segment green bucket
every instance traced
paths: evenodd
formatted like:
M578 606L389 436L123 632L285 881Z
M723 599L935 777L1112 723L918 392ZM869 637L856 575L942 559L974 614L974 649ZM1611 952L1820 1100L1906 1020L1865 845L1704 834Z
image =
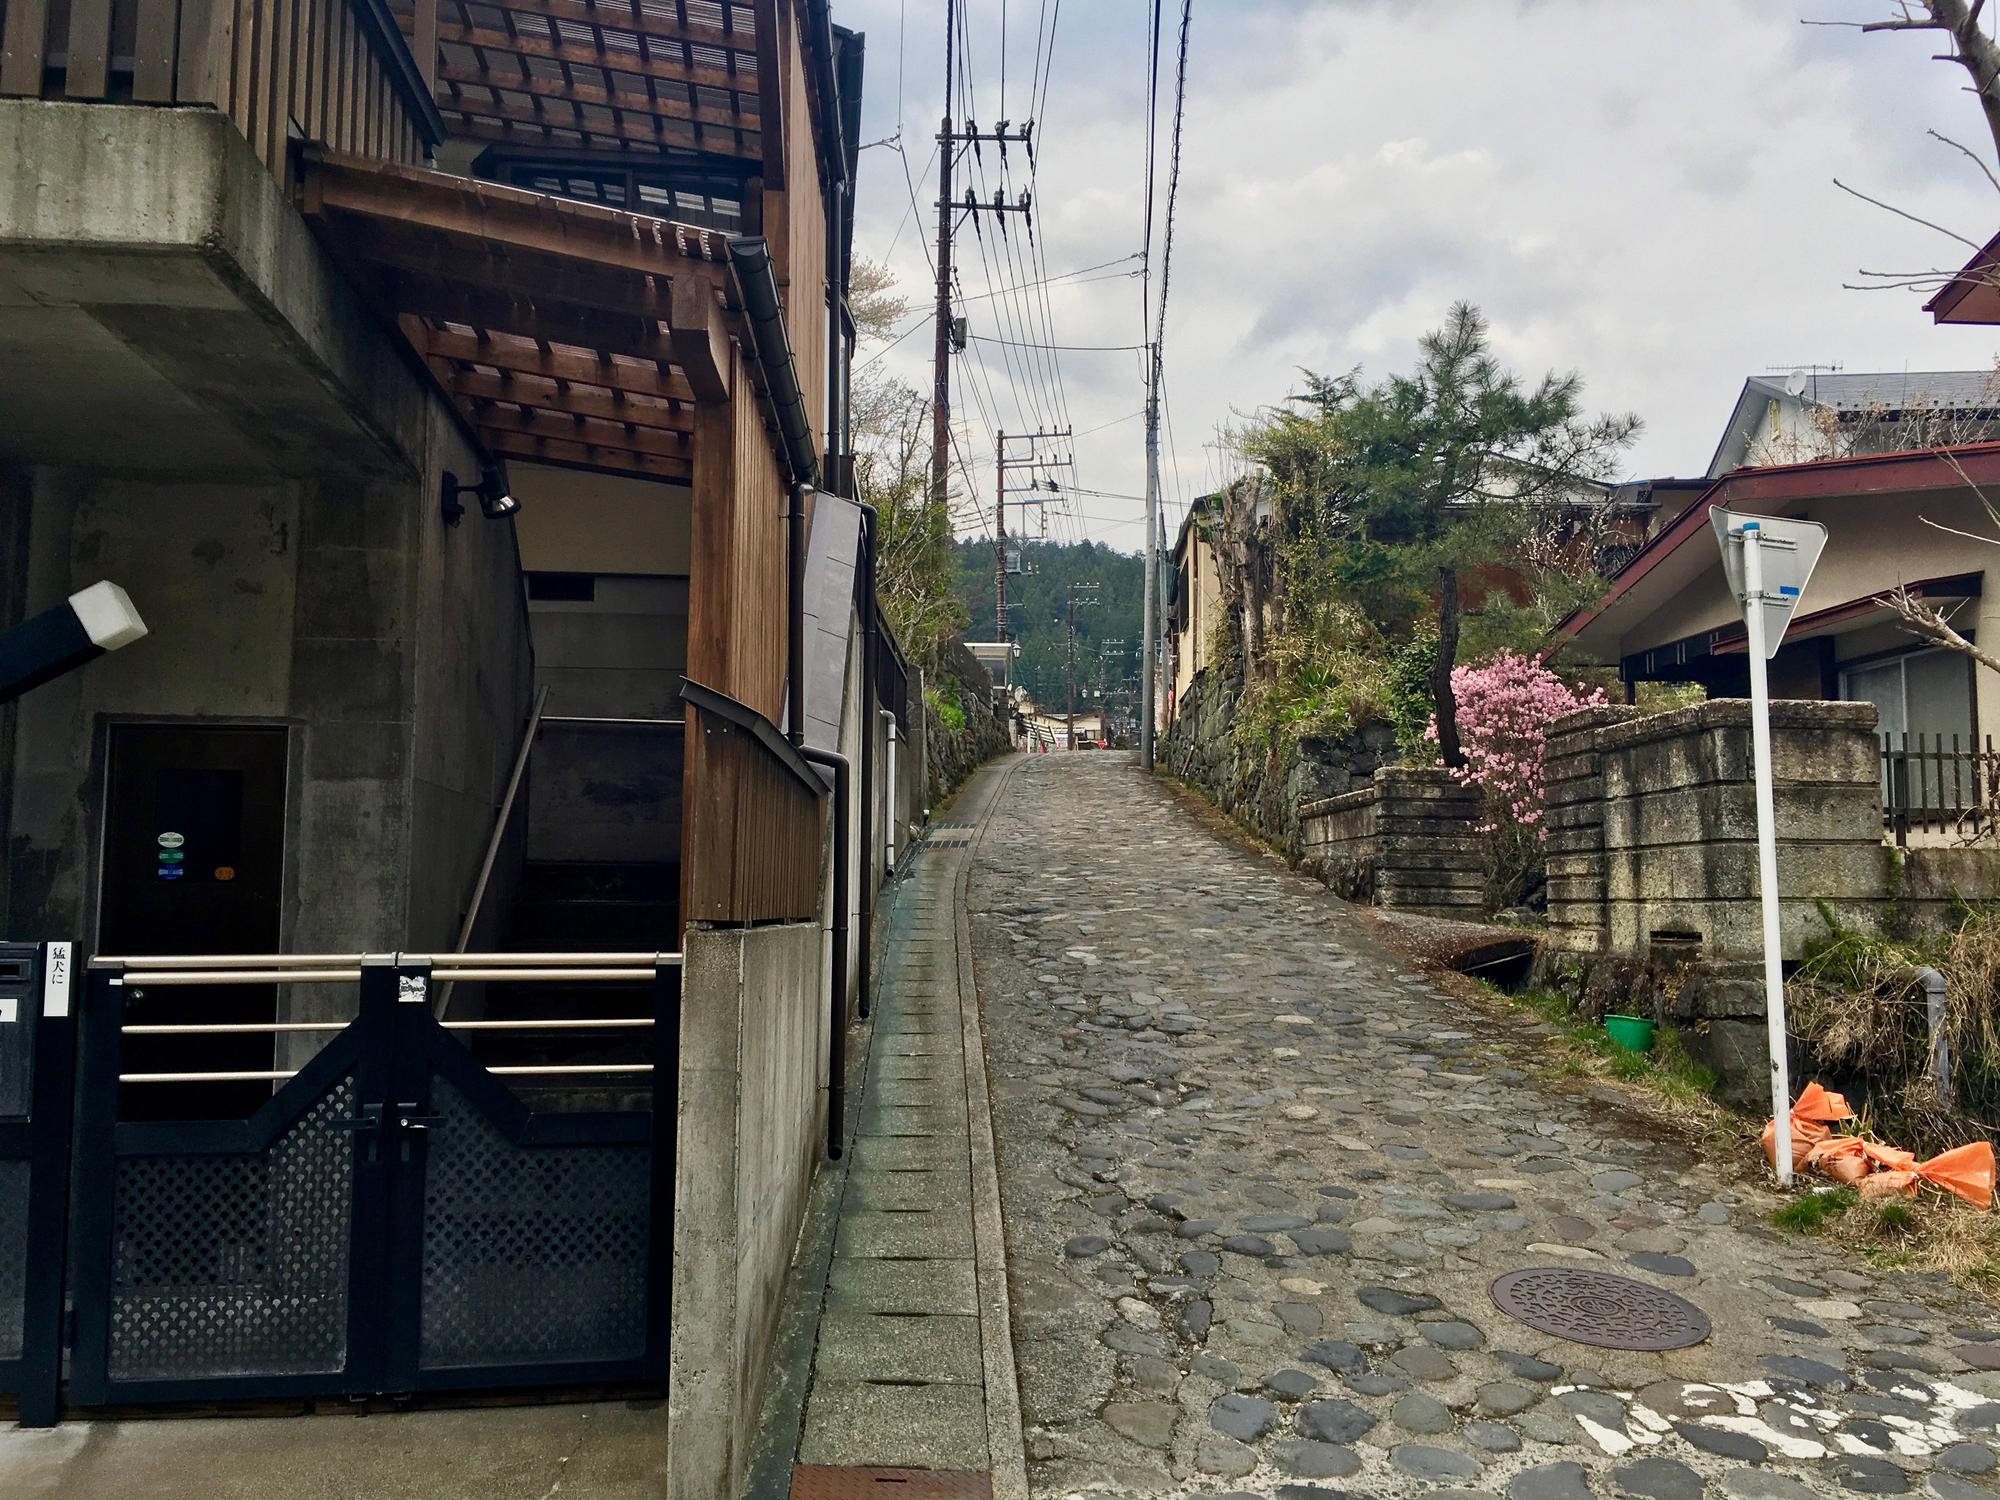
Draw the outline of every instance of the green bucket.
M1607 1015L1604 1022L1606 1030L1612 1041L1629 1052L1642 1053L1650 1050L1654 1042L1655 1022L1631 1015Z

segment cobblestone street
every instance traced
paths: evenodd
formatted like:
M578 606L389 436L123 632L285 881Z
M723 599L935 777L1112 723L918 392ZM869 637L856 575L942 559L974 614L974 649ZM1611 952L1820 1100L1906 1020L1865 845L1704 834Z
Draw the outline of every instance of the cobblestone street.
M1724 1184L1602 1091L1541 1083L1535 1028L1447 997L1319 885L1226 839L1120 755L1032 756L1009 776L977 845L969 899L994 1105L1017 1353L1032 1493L1252 1497L1490 1495L1529 1500L1926 1494L1947 1500L1991 1495L2000 1412L2000 1319L1939 1281L1883 1271L1769 1227L1770 1196ZM1537 1332L1496 1309L1487 1289L1503 1273L1540 1266L1611 1272L1688 1298L1714 1323L1706 1341L1661 1353L1600 1349Z

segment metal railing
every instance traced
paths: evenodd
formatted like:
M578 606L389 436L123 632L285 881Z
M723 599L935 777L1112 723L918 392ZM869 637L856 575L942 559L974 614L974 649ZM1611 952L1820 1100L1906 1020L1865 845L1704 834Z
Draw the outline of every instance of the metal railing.
M93 970L114 971L125 988L360 983L367 962L393 961L401 983L420 986L409 998L422 1000L432 985L478 980L490 983L630 983L655 981L663 970L681 968L684 956L677 952L566 953L334 954L298 955L196 955L101 957L92 961ZM117 1030L124 1036L173 1037L315 1034L336 1035L353 1023L351 1019L121 1023ZM645 1031L658 1025L655 1015L623 1017L546 1017L436 1021L445 1032L494 1033ZM302 1070L272 1068L118 1072L117 1082L132 1085L286 1082ZM655 1062L486 1065L495 1076L548 1078L651 1074Z
M1880 734L1880 781L1885 823L1898 847L1906 847L1912 832L1941 835L1969 843L1994 838L2000 810L2000 756L1990 736L1932 735Z

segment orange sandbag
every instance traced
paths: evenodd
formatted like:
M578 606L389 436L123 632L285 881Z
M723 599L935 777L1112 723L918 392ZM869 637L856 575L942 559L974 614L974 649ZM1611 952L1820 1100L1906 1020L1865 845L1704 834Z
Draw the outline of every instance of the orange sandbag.
M1862 1149L1873 1166L1880 1169L1895 1171L1908 1171L1916 1167L1917 1161L1913 1152L1875 1142L1863 1142Z
M1917 1185L1917 1173L1913 1170L1886 1170L1873 1173L1861 1179L1857 1186L1861 1197L1867 1201L1897 1196L1915 1196Z
M1830 1122L1853 1118L1854 1114L1843 1095L1825 1089L1815 1080L1805 1086L1792 1106L1791 1113L1796 1119Z
M1839 1182L1854 1183L1868 1175L1875 1166L1868 1153L1868 1143L1854 1135L1827 1138L1812 1146L1803 1157L1803 1165L1814 1168Z
M1995 1153L1991 1141L1980 1141L1961 1146L1915 1166L1915 1176L1959 1197L1981 1210L1990 1208L1995 1187Z
M1797 1162L1805 1158L1812 1148L1832 1134L1828 1123L1853 1118L1853 1112L1842 1095L1825 1090L1816 1080L1807 1084L1794 1103L1789 1115L1793 1160ZM1776 1124L1775 1120L1767 1122L1762 1138L1765 1152L1775 1169L1776 1161Z
M1830 1134L1829 1126L1810 1120L1802 1120L1793 1115L1789 1121L1792 1145L1792 1157L1795 1164L1804 1160L1816 1146L1827 1140ZM1767 1158L1775 1169L1777 1158L1775 1141L1777 1127L1776 1120L1767 1121L1762 1133L1762 1143Z

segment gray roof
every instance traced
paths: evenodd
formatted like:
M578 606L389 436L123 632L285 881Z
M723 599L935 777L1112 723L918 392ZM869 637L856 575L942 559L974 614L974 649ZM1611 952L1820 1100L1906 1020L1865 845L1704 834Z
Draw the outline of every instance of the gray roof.
M1967 371L1854 373L1806 371L1802 401L1840 411L1860 411L1877 407L1898 412L1912 407L1993 408L1996 403L1996 376L1993 370ZM1773 396L1786 396L1784 375L1752 377L1748 384Z

